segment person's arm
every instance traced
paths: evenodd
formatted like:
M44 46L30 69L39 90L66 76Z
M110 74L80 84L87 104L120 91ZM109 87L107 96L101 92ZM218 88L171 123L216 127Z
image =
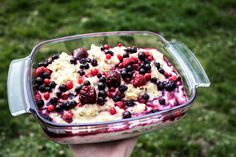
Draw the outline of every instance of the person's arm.
M74 157L107 157L105 156L114 157L129 157L131 154L136 143L137 139L138 138L130 138L132 139L127 139L116 141L100 143L86 144L84 144L70 145L71 150Z

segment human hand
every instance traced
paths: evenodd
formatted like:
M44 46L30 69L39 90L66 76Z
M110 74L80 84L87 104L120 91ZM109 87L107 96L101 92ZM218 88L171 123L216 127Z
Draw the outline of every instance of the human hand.
M115 141L101 143L85 144L70 145L71 150L74 157L95 157L93 156L100 157L107 157L105 156L114 157L129 157L131 154L136 143L137 139L138 138L132 138L130 139L126 139Z

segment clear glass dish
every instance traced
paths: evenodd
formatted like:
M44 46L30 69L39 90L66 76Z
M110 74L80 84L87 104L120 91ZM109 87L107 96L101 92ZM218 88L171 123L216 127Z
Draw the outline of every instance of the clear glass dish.
M167 125L173 124L183 117L196 97L196 87L208 87L210 83L208 78L200 63L193 54L183 43L177 42L170 42L168 41L158 34L145 31L123 31L121 32L106 32L86 34L71 36L48 40L40 43L34 47L30 55L25 58L12 61L9 68L8 79L8 99L10 111L13 116L16 116L25 113L32 113L39 122L48 137L53 141L64 144L71 144L88 143L103 142L133 137L144 133L159 129ZM186 89L188 97L188 101L184 104L162 111L148 114L144 116L101 123L61 124L54 123L42 117L39 113L33 96L32 79L32 74L37 63L47 58L55 53L62 52L70 52L79 47L89 48L91 44L101 45L108 44L111 46L116 46L119 41L125 46L134 46L144 48L152 48L159 49L169 60L175 67L183 79Z

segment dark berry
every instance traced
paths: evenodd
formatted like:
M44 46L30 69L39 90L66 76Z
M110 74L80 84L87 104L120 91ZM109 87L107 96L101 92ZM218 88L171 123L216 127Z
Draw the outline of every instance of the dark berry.
M102 76L102 77L99 78L99 82L106 82L106 78Z
M150 64L145 64L145 70L147 70L147 71L151 69L151 68Z
M166 99L162 98L160 100L159 98L159 102L161 105L165 105L165 100Z
M72 93L69 93L68 96L71 100L72 99L76 96Z
M148 94L144 94L142 97L144 98L142 99L148 100L149 99L149 95Z
M65 92L67 89L65 84L63 84L59 86L59 90L62 92Z
M104 53L106 54L110 54L111 56L115 55L113 54L115 53L110 50L109 50Z
M45 90L46 86L44 85L40 85L39 88L40 92L44 93L45 91L46 93L46 88Z
M49 74L45 72L45 73L42 74L42 76L44 79L47 78L49 79L50 78L50 74Z
M134 47L131 49L131 53L136 53L137 52L137 48L135 47Z
M35 80L35 83L39 85L43 84L43 79L41 77L37 77Z
M58 99L56 97L52 97L50 100L50 103L55 105L56 104L58 103Z
M122 92L124 92L128 89L127 86L123 85L120 85L119 87L119 91Z
M126 106L131 107L137 105L131 100L126 100L124 103Z
M85 64L87 62L86 58L83 58L79 60L80 64Z
M153 109L149 112L154 113L155 113L159 110L156 109Z
M128 70L126 71L133 71L133 69L132 65L128 65L126 69Z
M38 67L43 66L43 67L47 67L48 65L49 64L45 61L43 62L38 63Z
M146 59L144 60L144 64L150 64L150 61Z
M75 58L71 58L70 61L70 63L75 65L76 63L77 65L77 60Z
M128 47L130 48L126 48L125 50L127 53L131 53L132 52L132 48Z
M124 53L123 56L123 58L128 58L129 56L129 54L128 53Z
M78 93L79 93L82 88L82 85L79 86L78 85L75 89L75 92Z
M82 59L83 58L87 58L88 54L87 50L86 50L83 48L79 48L75 50L74 49L73 56L74 58L78 60Z
M80 76L86 75L85 74L85 73L81 68L78 72Z
M166 73L165 72L162 68L159 68L158 71L162 74Z
M59 58L59 55L58 54L54 54L52 57L53 61L54 60Z
M170 81L165 85L165 89L168 91L172 91L176 88L176 84L172 81Z
M103 90L102 90L98 92L98 97L102 97L105 98L106 96L106 92Z
M103 97L98 97L97 102L97 104L101 105L101 106L105 104L105 101Z
M128 73L127 71L127 77L130 78L133 76L133 72L129 71Z
M127 70L125 69L124 68L121 72L121 74L122 78L126 78L127 76Z
M103 50L104 52L105 48L103 46L100 48L102 52Z
M55 81L51 81L49 84L50 88L55 88L56 86L56 85Z
M58 105L60 104L56 105L55 110L57 112L61 112L63 109L62 105Z
M79 99L82 105L83 104L94 104L96 101L96 91L93 87L89 86L83 86L81 90L79 92Z
M116 95L112 97L113 101L116 102L121 100L123 98L121 96L117 95Z
M92 59L91 61L91 65L94 67L98 65L97 60L96 59Z
M53 90L48 86L46 86L45 89L45 91L50 92Z
M121 78L119 73L115 71L110 71L107 76L107 81L106 82L108 87L118 87L119 86L121 82Z
M100 90L104 90L106 86L105 85L104 83L100 82L98 84L98 89Z
M71 100L73 101L68 102L65 109L68 110L69 110L75 107L76 105L77 107L77 102L75 100Z
M84 80L84 85L87 86L89 86L91 84L90 81L86 80L85 82Z
M154 64L158 70L160 67L160 63L158 62L154 62Z
M165 84L162 82L158 82L157 84L158 90L163 90L165 88Z
M140 68L139 73L141 74L145 74L146 72L144 68Z
M131 118L131 113L129 111L125 111L123 114L123 118Z
M57 97L60 98L61 98L62 92L61 91L57 91L56 94Z
M43 107L44 105L44 101L42 100L38 100L36 103L38 107Z
M156 83L157 82L157 78L156 77L152 77L154 78L150 78L152 79L150 80L152 83Z
M89 64L87 63L83 64L81 64L80 67L82 69L89 69Z
M139 60L143 61L145 58L145 54L143 52L139 52L138 55Z
M97 75L98 78L101 78L102 76L99 72Z

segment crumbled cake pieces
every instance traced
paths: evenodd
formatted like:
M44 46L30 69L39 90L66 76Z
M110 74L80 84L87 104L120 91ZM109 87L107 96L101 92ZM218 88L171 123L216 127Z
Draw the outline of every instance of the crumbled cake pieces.
M49 120L58 123L76 123L103 122L125 118L140 116L161 110L170 108L183 103L187 101L187 96L180 77L173 66L165 59L163 54L157 50L148 48L124 47L120 42L117 46L112 48L108 45L98 46L92 44L90 49L78 48L73 51L71 55L63 52L59 55L54 55L43 62L39 63L34 73L35 78L34 82L35 94L35 99L40 113Z

